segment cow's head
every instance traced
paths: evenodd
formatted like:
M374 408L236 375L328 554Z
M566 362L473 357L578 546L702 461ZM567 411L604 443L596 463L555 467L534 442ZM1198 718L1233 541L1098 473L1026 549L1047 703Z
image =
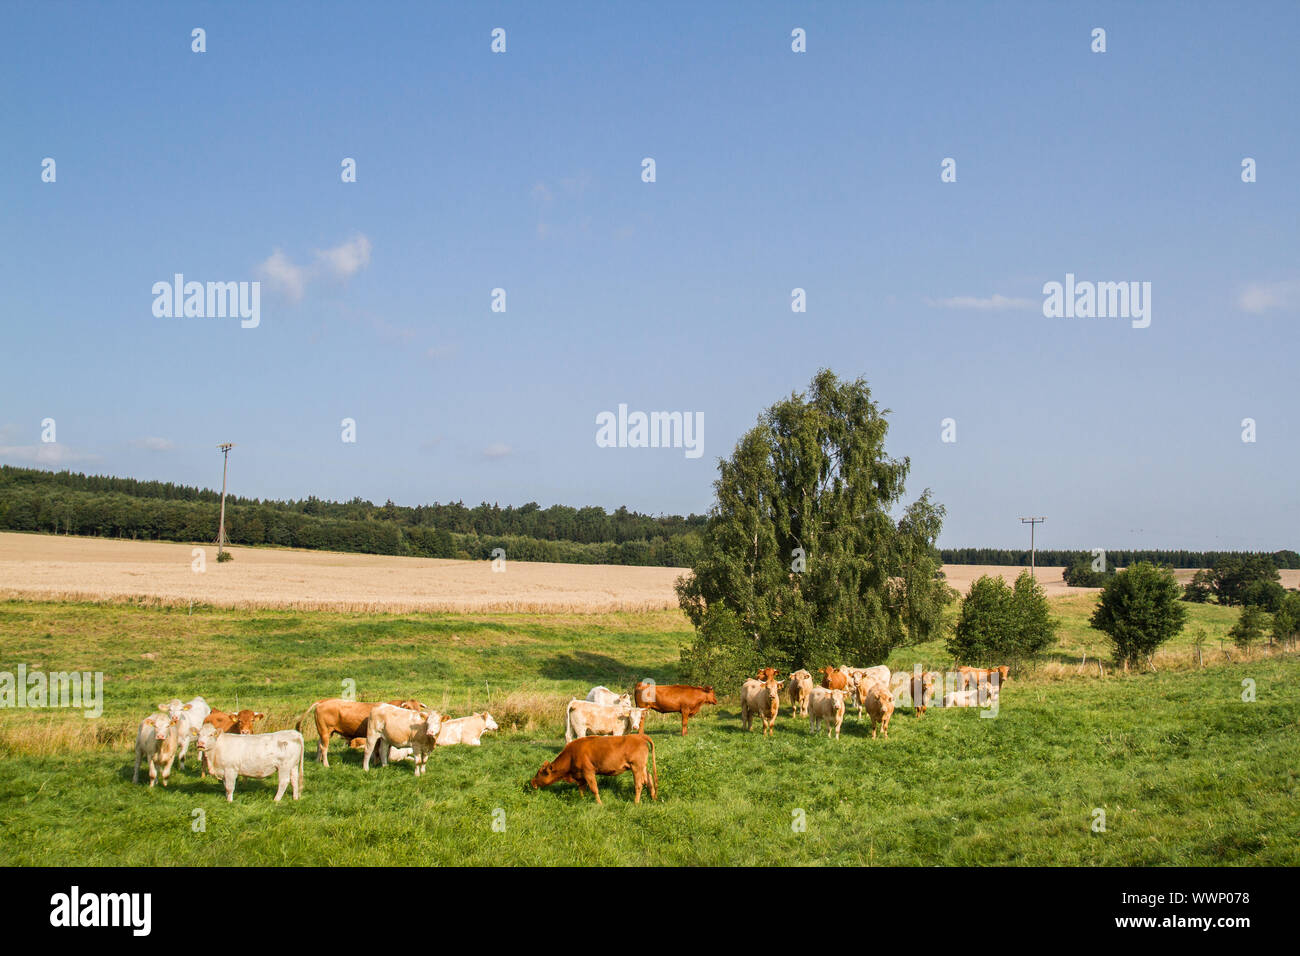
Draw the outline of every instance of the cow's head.
M208 723L204 723L200 728L197 738L196 747L198 751L202 752L208 750L215 742L221 732L214 724Z
M766 684L778 675L778 669L770 667L760 668L757 674L757 679L762 683Z
M253 731L253 724L259 720L264 719L265 714L259 712L255 712L249 709L241 710L241 711L233 717L238 733L242 735L250 735Z
M704 692L704 702L707 703L717 705L717 700L712 686L706 686L702 688Z
M646 708L632 707L629 714L630 720L630 725L633 732L640 733L644 724Z
M158 714L150 718L156 740L162 741L167 738L178 718L165 714Z
M484 721L484 731L495 731L499 729L499 725L495 721L490 713L485 711L480 715Z
M420 713L425 713L429 709L417 700L412 699L403 700L396 705L402 708Z
M546 761L541 767L530 783L535 790L542 786L549 786L558 780L559 776L555 771L551 761Z
M157 710L168 713L172 717L178 717L186 706L178 699L173 699L166 703L160 703Z
M429 710L425 716L424 726L426 734L430 737L435 738L439 732L443 716L436 711Z

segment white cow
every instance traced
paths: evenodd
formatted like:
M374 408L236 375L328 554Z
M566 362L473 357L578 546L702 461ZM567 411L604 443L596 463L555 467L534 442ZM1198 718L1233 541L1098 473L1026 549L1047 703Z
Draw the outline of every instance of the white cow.
M617 705L621 704L628 707L632 706L632 699L630 694L619 695L602 685L595 687L587 694L586 701L606 705Z
M470 746L480 746L482 733L498 730L499 726L488 712L481 712L464 717L442 721L435 741L438 747L462 744ZM396 762L411 759L413 752L412 747L389 747L389 762Z
M833 735L838 740L845 710L845 691L840 689L832 690L818 686L811 689L808 704L808 711L810 722L810 733L817 733L820 723L825 722L827 729L828 738Z
M640 732L644 719L645 709L622 704L604 705L588 701L581 701L574 699L569 702L566 712L565 743L589 734L621 736Z
M944 708L955 707L967 707L978 706L979 691L975 688L961 691L952 691L945 694L942 702Z
M298 731L288 730L259 734L224 734L211 724L204 724L200 729L196 746L202 762L205 758L208 771L223 781L228 801L232 801L237 777L242 776L261 779L277 773L277 790L274 800L278 803L291 783L294 801L299 799L303 773L304 739Z
M363 760L363 770L367 771L378 746L380 765L388 765L391 748L410 748L415 764L415 776L423 775L426 769L428 756L436 746L443 716L436 711L418 712L382 703L372 709L368 723L365 753Z
M212 711L203 697L199 696L186 703L174 698L168 703L158 705L159 711L163 711L176 720L180 747L177 757L178 764L183 768L191 737L196 737L205 720Z
M177 721L165 714L158 713L144 719L139 727L135 749L135 763L133 783L139 783L139 773L142 760L147 760L150 788L160 777L164 787L167 786L178 745Z

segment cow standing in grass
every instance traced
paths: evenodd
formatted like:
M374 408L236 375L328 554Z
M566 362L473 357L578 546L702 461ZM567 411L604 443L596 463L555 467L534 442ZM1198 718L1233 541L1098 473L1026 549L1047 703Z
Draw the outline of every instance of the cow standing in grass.
M586 789L592 792L598 804L602 804L596 779L598 775L615 776L629 770L633 772L635 788L634 804L640 802L642 788L648 783L652 800L657 800L657 763L655 759L653 741L644 734L618 737L582 737L569 742L554 760L545 762L531 781L533 789L551 785L558 782L568 782L576 784L581 795ZM653 766L653 776L647 772L647 763Z
M148 761L149 785L151 789L159 778L163 786L167 786L179 743L178 719L164 713L159 713L146 718L139 727L135 750L135 766L132 783L138 783L141 761Z
M741 689L741 716L743 728L747 731L752 730L752 720L756 713L761 719L764 736L772 736L774 723L779 711L780 689L783 683L776 681L774 669L764 669L763 674L767 675L767 680L751 679L745 681Z
M636 685L633 694L635 706L662 713L680 713L682 722L681 727L681 736L686 736L689 718L696 715L705 704L717 705L717 700L712 686L701 687L684 685L659 685L647 682L641 682Z

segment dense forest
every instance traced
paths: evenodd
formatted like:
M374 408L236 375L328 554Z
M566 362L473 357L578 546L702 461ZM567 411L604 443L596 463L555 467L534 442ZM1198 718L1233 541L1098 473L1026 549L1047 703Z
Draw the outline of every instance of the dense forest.
M393 555L486 559L500 546L512 560L689 567L699 549L706 516L653 516L618 508L523 505L518 507L483 503L471 508L460 502L414 506L380 505L358 498L343 503L311 498L283 501L227 495L227 537L232 545L266 545ZM170 483L0 466L0 529L148 540L215 542L221 492ZM1237 552L1120 549L1106 552L1109 566L1125 566L1139 560L1183 568L1213 567L1219 559ZM1029 566L1029 550L961 548L940 550L943 563ZM1037 564L1071 566L1093 555L1087 550L1038 550ZM1300 554L1288 549L1267 555L1278 568L1300 568Z

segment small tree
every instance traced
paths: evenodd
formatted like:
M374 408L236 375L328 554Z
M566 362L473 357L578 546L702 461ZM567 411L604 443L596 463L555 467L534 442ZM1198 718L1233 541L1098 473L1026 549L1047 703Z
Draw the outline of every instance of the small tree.
M1195 603L1208 603L1213 593L1211 572L1203 569L1197 571L1190 582L1185 586L1183 597L1184 601Z
M1254 642L1263 639L1266 614L1259 607L1252 605L1247 605L1242 608L1238 621L1228 633L1238 648L1244 651L1249 651Z
M1137 562L1115 576L1103 589L1098 606L1091 618L1091 626L1107 634L1114 648L1116 662L1126 668L1145 659L1154 667L1153 656L1156 649L1181 631L1187 617L1187 609L1179 600L1182 592L1171 569L1156 566L1148 562Z
M1053 642L1058 624L1051 616L1045 593L1029 572L1021 573L1014 586L1008 586L1003 577L983 575L973 583L963 603L955 632L947 641L947 649L957 661L979 666L996 666L1007 663L1018 664L1032 658Z
M1271 633L1271 638L1286 647L1293 647L1300 632L1300 592L1288 592L1280 607L1274 615Z

